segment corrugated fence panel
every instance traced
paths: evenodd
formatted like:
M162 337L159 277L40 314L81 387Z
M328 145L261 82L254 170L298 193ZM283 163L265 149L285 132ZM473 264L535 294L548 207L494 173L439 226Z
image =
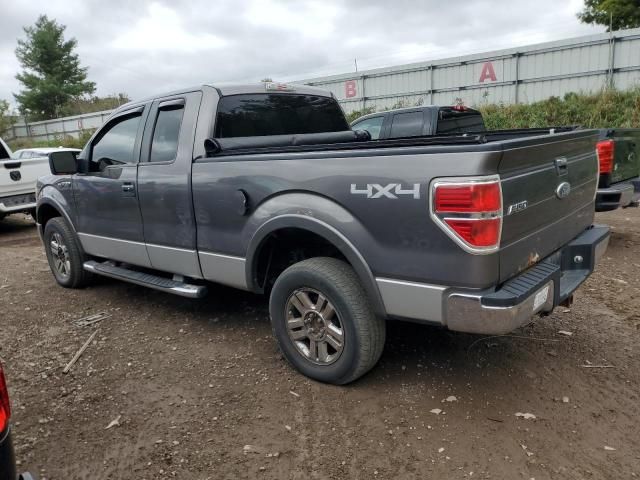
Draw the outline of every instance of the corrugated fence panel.
M7 139L18 138L31 137L37 140L49 140L47 141L61 140L67 136L78 138L81 133L85 131L95 129L100 127L112 112L113 111L104 111L45 121L27 123L23 120L13 126L8 132Z
M535 102L554 96L562 96L570 92L596 92L610 85L624 90L640 84L640 28L602 34L486 53L339 75L302 81L303 82L331 90L348 112L368 107L379 110L401 105L406 106L417 104L451 104L460 99L466 104Z

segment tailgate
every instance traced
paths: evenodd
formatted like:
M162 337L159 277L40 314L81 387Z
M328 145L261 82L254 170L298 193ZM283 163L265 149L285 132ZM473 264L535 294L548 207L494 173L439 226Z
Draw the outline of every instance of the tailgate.
M19 160L4 160L0 161L0 196L4 197L24 193L35 192L36 182L39 177L44 175L51 174L47 157Z
M505 142L503 154L499 167L502 185L504 215L500 255L500 281L503 282L541 260L572 240L593 222L595 192L597 185L598 166L595 149L599 133L595 130L580 130L570 132Z
M611 178L611 183L616 183L638 177L640 174L639 161L640 163L640 129L614 129L607 137L614 139L614 167Z

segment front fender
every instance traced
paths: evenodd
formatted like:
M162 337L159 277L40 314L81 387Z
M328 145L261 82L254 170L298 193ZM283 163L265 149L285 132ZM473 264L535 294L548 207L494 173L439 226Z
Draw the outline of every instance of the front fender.
M373 241L364 227L348 210L327 198L307 193L290 193L270 198L258 207L247 224L243 237L247 243L247 253L245 265L247 284L252 291L261 292L261 287L255 283L258 255L263 244L270 234L284 228L295 228L306 230L322 237L336 247L352 265L371 301L376 314L386 316L385 309L373 273L357 246L360 242Z
M47 220L47 210L51 208L55 209L59 215L64 217L75 233L76 230L73 218L75 217L74 213L73 206L55 185L44 185L38 192L36 211L36 215L37 223L41 225ZM71 180L67 179L69 186L64 188L70 188Z

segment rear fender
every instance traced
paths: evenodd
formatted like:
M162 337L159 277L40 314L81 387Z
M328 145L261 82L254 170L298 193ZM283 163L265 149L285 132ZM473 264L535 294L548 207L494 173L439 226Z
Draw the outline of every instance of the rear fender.
M248 225L250 238L247 251L246 272L247 284L251 291L262 293L262 287L256 283L257 262L260 250L264 242L272 233L285 228L296 228L309 231L325 239L337 248L353 267L370 299L375 312L382 317L386 315L382 300L373 274L364 258L352 240L354 231L365 240L368 234L365 229L352 214L336 203L326 198L306 193L293 193L272 198L258 207ZM343 228L338 229L335 224ZM346 232L349 231L349 239Z

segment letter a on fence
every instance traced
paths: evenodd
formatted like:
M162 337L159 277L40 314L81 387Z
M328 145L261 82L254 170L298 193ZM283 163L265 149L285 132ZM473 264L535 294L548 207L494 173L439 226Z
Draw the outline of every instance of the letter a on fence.
M497 81L497 79L492 62L487 62L483 64L482 69L479 80L480 83L484 83L487 79L491 81Z

